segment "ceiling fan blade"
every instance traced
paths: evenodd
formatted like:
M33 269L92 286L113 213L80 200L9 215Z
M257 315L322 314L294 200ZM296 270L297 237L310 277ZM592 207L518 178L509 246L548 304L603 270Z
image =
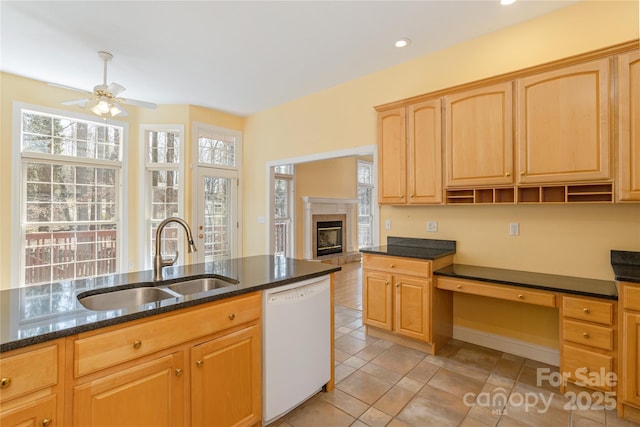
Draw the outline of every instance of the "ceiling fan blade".
M117 97L118 95L126 90L126 88L119 84L114 82L112 82L107 88L106 90L111 93L112 97Z
M72 106L73 105L77 105L81 107L85 107L86 105L90 100L91 99L84 98L86 99L81 99L66 101L65 101L60 104Z
M156 109L157 105L153 103L132 99L119 98L118 101L122 102L122 103L136 106L149 109Z
M69 90L75 91L87 94L92 94L92 92L86 90L73 87L55 83L50 83L46 83L51 86Z

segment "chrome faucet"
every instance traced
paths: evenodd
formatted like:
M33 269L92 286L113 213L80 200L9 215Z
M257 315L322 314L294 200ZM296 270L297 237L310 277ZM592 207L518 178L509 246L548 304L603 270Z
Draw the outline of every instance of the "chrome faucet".
M172 222L176 222L182 226L186 232L188 245L189 245L188 251L189 253L196 252L197 249L194 243L191 230L186 221L178 217L169 217L162 221L158 226L156 232L156 234L154 264L154 281L159 281L163 280L162 268L164 267L173 265L178 259L179 252L177 250L174 258L166 260L162 258L161 251L161 234L166 225Z

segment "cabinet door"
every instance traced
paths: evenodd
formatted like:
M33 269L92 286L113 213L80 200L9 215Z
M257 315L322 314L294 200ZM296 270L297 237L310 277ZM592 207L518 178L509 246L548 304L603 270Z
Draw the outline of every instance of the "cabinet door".
M364 270L363 275L363 323L372 326L391 331L392 327L392 275L378 272Z
M152 426L180 426L185 424L184 411L185 380L182 374L184 356L182 352L177 352L91 381L74 388L74 425L86 427L101 426L137 427L145 425Z
M623 315L622 362L622 371L620 378L622 385L622 400L640 407L640 330L640 314L631 312L624 312Z
M441 104L440 98L407 106L408 118L408 174L409 204L434 204L442 202L442 167Z
M519 163L519 183L563 182L610 179L609 78L609 58L603 59L534 75L517 80L517 118L516 129L518 137Z
M618 88L619 92L618 103L619 120L618 124L619 136L619 157L618 161L619 185L619 200L630 201L640 201L640 54L638 50L618 57Z
M394 109L378 113L378 153L379 169L378 173L379 187L379 204L403 204L407 202L406 191L407 168L406 151L405 107Z
M192 426L249 426L261 422L261 395L262 391L261 370L261 327L255 323L242 329L193 347L191 351L192 381L191 390Z
M445 136L446 158L446 186L506 185L513 183L513 153L512 114L513 102L511 81L455 94L445 97Z
M56 422L56 396L55 395L39 399L4 412L0 413L0 425L4 427L12 427L16 426L25 427L29 426L38 427L49 427L62 426L63 422Z
M430 280L423 279L409 276L395 276L395 310L394 329L396 333L424 341L430 342L429 307L429 302Z

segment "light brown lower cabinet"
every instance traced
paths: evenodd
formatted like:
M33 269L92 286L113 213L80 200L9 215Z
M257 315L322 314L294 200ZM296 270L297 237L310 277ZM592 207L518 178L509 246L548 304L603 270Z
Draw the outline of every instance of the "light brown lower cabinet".
M244 328L193 347L191 351L191 386L192 426L242 426L259 424L261 420L261 328L257 322Z
M179 351L172 354L165 355L145 363L138 364L127 369L97 378L74 388L74 425L87 427L112 426L126 427L153 426L185 426L185 379L183 374L184 366L184 351Z
M621 282L619 286L620 303L621 307L620 314L621 331L620 336L621 345L619 385L619 401L618 412L626 418L633 416L633 421L640 422L640 284Z
M410 342L400 342L409 346L418 341L431 347L423 347L427 351L435 352L438 347L445 344L451 336L451 320L452 300L450 294L436 290L432 283L432 270L452 263L451 256L432 261L381 255L363 254L363 322L367 327L367 333L392 340L396 337L411 338ZM391 334L385 337L381 334Z
M104 426L219 426L223 427L260 425L261 419L262 372L261 367L261 293L249 294L124 324L67 338L69 348L73 348L73 384L71 418L75 426L89 427Z
M66 425L62 422L64 406L64 339L57 340L4 353L0 357L0 427L24 426L52 427Z

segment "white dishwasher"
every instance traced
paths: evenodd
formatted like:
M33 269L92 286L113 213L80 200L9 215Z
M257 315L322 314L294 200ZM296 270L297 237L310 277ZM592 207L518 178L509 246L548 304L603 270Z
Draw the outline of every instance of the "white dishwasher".
M270 289L263 292L263 421L265 425L288 412L320 390L330 380L331 344L332 335L330 317L331 310L330 287L330 276L323 276Z

